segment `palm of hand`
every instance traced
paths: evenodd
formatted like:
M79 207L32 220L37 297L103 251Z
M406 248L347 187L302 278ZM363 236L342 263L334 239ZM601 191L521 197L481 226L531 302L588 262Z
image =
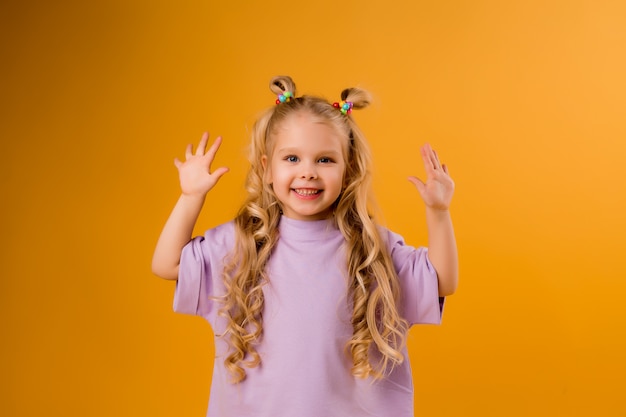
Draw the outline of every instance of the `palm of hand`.
M421 148L421 152L427 176L425 183L415 177L408 178L417 188L426 206L433 209L442 210L447 210L450 206L454 190L454 182L450 176L446 165L441 164L435 151L427 144Z
M221 143L221 138L218 137L206 153L205 152L209 134L205 133L199 143L195 153L192 152L192 145L187 145L185 162L176 159L175 164L178 169L181 188L183 194L188 195L204 195L210 191L216 184L222 175L228 171L226 167L221 167L211 172L211 165L214 159L216 153Z

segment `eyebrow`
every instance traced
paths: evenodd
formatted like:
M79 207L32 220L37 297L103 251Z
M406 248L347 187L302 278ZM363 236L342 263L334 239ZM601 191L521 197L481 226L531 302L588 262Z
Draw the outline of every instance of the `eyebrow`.
M295 154L302 152L298 148L294 148L289 147L285 148L281 148L276 151L278 153L297 153ZM320 152L317 152L317 154L322 155L341 155L341 153L334 150L324 150Z

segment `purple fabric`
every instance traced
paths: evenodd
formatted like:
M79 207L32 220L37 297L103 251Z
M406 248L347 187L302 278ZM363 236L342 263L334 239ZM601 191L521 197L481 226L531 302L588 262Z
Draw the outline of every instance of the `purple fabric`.
M413 416L413 389L410 366L405 348L405 361L382 381L363 380L350 375L351 361L344 348L352 333L346 286L347 280L343 235L328 221L299 221L283 217L279 226L280 237L267 267L270 281L264 288L263 337L257 349L263 359L260 366L247 370L247 379L239 384L231 384L223 362L227 349L225 341L216 336L216 352L209 405L207 416L214 417L236 416L245 417L393 416L398 417ZM230 222L210 230L202 237L195 238L183 250L174 304L175 311L204 317L212 326L218 336L225 328L224 319L218 316L219 304L212 297L224 294L222 278L223 261L234 245L234 224ZM428 260L426 248L415 248L405 245L401 236L382 228L402 285L401 314L412 324L440 324L443 305L439 301L436 272Z

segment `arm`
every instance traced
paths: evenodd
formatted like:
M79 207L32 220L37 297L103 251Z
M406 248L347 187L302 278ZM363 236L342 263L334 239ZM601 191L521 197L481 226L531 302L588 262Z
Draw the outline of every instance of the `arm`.
M427 143L420 149L428 178L425 183L415 177L409 177L409 181L416 186L426 206L426 219L429 242L429 258L437 272L440 296L452 295L456 290L458 283L458 257L455 236L449 209L454 189L454 183L449 175L447 166L440 163L437 154Z
M181 188L181 195L166 223L157 242L152 261L152 270L155 275L167 279L177 279L181 253L183 248L190 240L194 227L204 203L206 195L215 185L221 176L229 170L223 166L210 173L210 166L221 143L221 138L217 138L205 155L206 146L208 142L208 133L204 133L195 153L192 153L192 145L187 146L185 163L176 158L175 163L179 173Z

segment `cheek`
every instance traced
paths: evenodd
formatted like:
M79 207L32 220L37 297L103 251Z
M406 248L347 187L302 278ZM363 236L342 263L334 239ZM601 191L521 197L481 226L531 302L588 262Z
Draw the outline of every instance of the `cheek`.
M337 184L341 191L343 191L346 187L348 183L347 181L345 168L344 170L338 170L335 176L335 181L333 181Z
M281 164L274 165L270 163L267 168L265 172L264 179L267 184L274 184L279 183L290 182L292 174L288 168Z

